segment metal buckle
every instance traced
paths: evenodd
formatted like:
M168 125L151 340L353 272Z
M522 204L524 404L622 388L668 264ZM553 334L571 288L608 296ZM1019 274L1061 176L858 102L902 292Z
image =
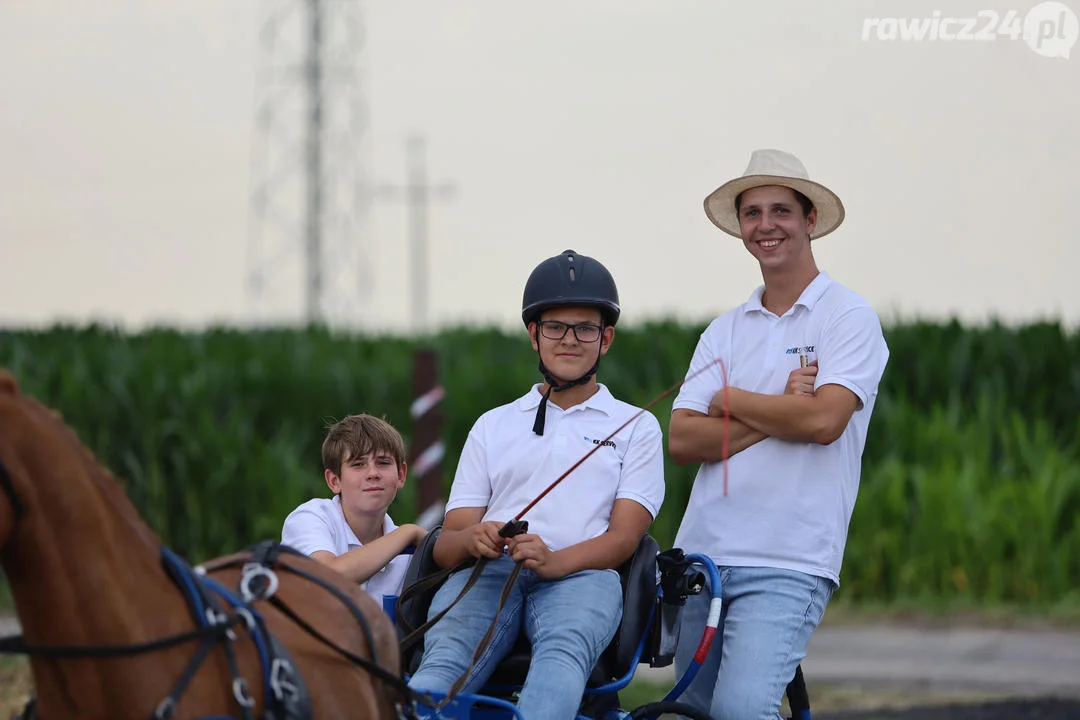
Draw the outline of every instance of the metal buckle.
M266 599L273 596L276 592L279 582L276 574L265 565L254 563L246 563L243 567L239 586L242 597L245 602L249 603L256 599ZM260 578L265 578L265 586L256 591L251 584Z
M232 683L233 695L240 706L247 708L252 708L255 704L255 700L250 694L246 680L243 678L235 678Z
M280 701L295 700L299 695L299 687L289 679L293 676L293 666L289 661L279 658L274 658L271 664L270 679L270 685L275 697Z
M226 613L216 611L214 608L208 607L205 610L205 616L210 626L214 626L225 625L229 623L229 618ZM230 627L225 630L226 637L232 641L236 641L237 635L234 629Z
M174 716L177 709L176 701L170 696L162 700L155 709L154 716L155 720L169 720Z
M253 613L248 609L244 607L235 607L234 610L235 615L242 618L246 627L249 632L254 632L256 628L256 622Z

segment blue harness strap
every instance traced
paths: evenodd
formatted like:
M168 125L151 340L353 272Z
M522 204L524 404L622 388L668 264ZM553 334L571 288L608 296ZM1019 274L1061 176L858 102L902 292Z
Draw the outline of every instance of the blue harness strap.
M162 558L165 568L181 590L196 622L202 628L225 622L231 616L241 616L256 647L263 679L264 697L264 717L276 720L311 720L313 712L307 688L285 648L268 630L264 619L252 603L256 600L269 598L277 588L277 579L272 569L253 558L246 566L240 583L242 598L200 569L195 569L169 549L162 547ZM168 696L159 705L152 720L169 720L175 711L180 696L215 643L203 643ZM225 635L224 649L233 677L233 695L246 720L250 719L255 702L250 693L247 682L240 674L233 644L238 637L233 630ZM252 578L262 578L257 589L252 589Z

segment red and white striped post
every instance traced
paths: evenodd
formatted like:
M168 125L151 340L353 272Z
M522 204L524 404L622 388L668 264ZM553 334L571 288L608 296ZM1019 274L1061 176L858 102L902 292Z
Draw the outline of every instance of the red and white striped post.
M409 408L413 424L413 438L410 450L410 478L416 485L417 524L430 529L442 523L445 505L442 495L442 460L445 454L445 446L441 438L442 424L441 401L445 394L445 389L438 384L437 369L437 354L434 350L422 349L414 353L412 379L414 400Z

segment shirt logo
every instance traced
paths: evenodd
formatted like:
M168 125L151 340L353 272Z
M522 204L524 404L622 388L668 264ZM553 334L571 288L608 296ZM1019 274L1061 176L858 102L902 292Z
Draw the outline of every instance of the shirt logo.
M788 348L785 352L786 354L790 355L794 354L801 355L813 353L815 352L815 345L808 345L806 346L800 346Z
M583 439L596 445L608 446L614 449L616 448L616 444L611 440L603 440L593 439L583 435Z

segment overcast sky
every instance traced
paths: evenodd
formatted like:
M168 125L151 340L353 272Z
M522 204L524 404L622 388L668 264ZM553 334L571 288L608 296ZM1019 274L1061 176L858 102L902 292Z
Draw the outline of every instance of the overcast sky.
M359 95L337 80L333 97L359 99L365 109L355 145L339 146L328 162L342 168L351 156L363 187L405 182L407 136L423 134L430 180L452 183L455 191L429 206L428 312L433 324L518 321L522 285L534 264L567 248L598 257L616 274L627 323L664 316L703 320L742 302L761 280L755 263L738 242L710 225L701 208L705 194L743 171L753 148L774 147L794 152L847 206L847 220L838 231L814 244L819 266L866 297L885 319L958 316L970 320L1058 317L1079 322L1080 57L1045 56L1069 49L1076 36L1076 0L1064 15L1045 5L1039 54L1022 38L1009 38L1035 2L949 2L949 13L994 39L967 40L960 21L932 40L890 40L899 26L933 21L941 3L893 0L727 2L678 0L379 0L355 5L364 29L357 49ZM302 1L0 0L0 325L35 325L96 319L128 326L297 319L303 312L301 241L277 221L264 225L263 246L250 247L258 153L283 154L285 139L261 145L255 122L268 60L258 35L275 9L286 12L275 64L299 61ZM409 217L402 203L378 195L349 232L349 245L327 248L337 298L326 301L334 320L371 327L410 328ZM284 139L296 135L304 98L299 87L279 93ZM266 293L257 300L246 287L255 260L267 273ZM296 224L303 173L298 166L279 188L293 191Z

